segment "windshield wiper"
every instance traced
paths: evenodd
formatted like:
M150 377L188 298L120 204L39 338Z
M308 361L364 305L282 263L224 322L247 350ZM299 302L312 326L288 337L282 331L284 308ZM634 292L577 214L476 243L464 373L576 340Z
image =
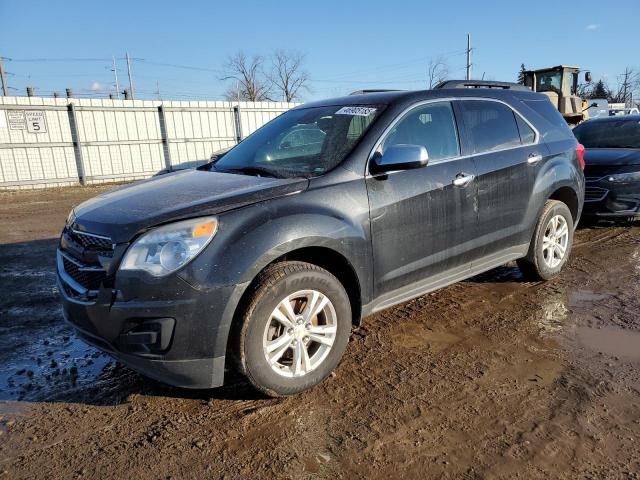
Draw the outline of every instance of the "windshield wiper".
M233 173L242 174L262 177L279 178L283 177L268 169L262 167L254 166L247 166L245 167L226 169L215 169L215 171L223 173Z

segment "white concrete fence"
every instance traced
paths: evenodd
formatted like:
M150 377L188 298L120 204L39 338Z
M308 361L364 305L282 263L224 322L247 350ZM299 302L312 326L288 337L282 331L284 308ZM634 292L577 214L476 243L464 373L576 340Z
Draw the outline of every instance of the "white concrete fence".
M33 97L0 97L0 188L31 188L100 183L145 178L161 171L193 167L206 162L213 152L235 145L238 141L281 113L293 107L295 103L271 102L174 101L71 99Z

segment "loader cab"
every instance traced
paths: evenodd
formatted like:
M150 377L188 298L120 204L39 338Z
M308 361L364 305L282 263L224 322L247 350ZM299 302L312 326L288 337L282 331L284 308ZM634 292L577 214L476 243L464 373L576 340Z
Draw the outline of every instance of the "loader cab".
M524 84L534 91L545 94L560 112L568 123L572 125L576 125L588 118L588 113L583 111L587 106L583 104L583 100L577 96L580 70L578 67L570 66L557 66L555 67L536 70L526 71L524 75ZM585 81L591 81L591 76L590 72L585 72Z

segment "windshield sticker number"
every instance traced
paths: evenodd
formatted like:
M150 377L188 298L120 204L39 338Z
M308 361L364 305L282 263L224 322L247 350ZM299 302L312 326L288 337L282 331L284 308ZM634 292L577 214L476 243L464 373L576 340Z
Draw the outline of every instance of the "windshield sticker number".
M350 106L348 107L344 107L337 111L335 115L344 115L363 116L367 116L375 112L377 108L370 107Z

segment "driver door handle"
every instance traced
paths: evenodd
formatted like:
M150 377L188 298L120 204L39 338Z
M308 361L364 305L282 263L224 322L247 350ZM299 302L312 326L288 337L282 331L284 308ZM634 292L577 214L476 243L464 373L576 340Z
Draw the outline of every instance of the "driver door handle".
M543 156L536 153L532 153L528 156L527 163L530 165L534 165L538 163L542 160Z
M474 175L461 172L457 174L453 181L453 185L457 187L464 187L468 185L474 178Z

